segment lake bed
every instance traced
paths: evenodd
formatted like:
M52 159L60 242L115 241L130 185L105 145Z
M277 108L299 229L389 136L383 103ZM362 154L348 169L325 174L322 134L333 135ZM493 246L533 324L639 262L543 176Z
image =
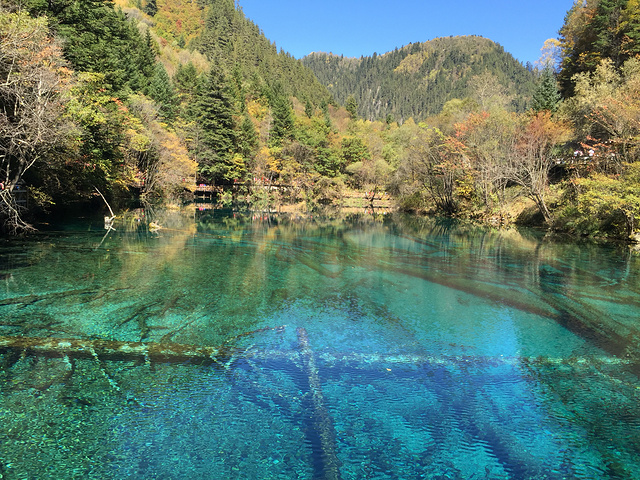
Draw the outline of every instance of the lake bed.
M640 336L640 257L625 247L547 238L535 231L494 230L443 220L399 215L294 216L193 209L131 212L117 220L114 230L105 231L100 219L83 219L43 231L30 238L0 242L0 379L0 473L5 478L258 478L609 479L640 478ZM163 349L182 352L182 356L154 353ZM53 337L59 343L47 350L42 346ZM34 339L27 349L23 339Z

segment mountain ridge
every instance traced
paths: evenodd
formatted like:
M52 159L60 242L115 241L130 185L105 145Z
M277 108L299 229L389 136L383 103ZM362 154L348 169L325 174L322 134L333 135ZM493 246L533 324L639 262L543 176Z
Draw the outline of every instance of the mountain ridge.
M470 97L469 82L471 78L489 72L512 98L510 107L516 111L524 110L535 88L535 75L518 61L499 44L490 39L474 35L459 36L439 37L424 42L412 43L382 54L375 53L371 56L347 57L331 53L315 52L306 56L301 60L331 92L337 101L344 104L349 96L353 96L358 104L358 115L370 120L381 120L390 115L401 122L411 117L418 121L439 112L449 99Z

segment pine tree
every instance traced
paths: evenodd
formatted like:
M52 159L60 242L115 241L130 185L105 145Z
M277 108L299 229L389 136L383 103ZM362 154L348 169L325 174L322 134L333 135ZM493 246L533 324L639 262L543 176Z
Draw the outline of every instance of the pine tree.
M175 115L175 109L177 102L176 96L165 68L163 64L159 62L156 65L153 77L149 86L148 91L149 96L160 106L160 113L165 120L172 120Z
M561 97L555 76L550 67L547 67L542 71L537 88L533 95L532 100L531 107L534 111L539 112L545 110L553 112L557 110Z
M211 69L197 101L197 119L199 126L202 130L202 137L197 155L200 160L200 169L202 173L215 181L229 181L228 168L230 164L236 143L236 138L234 116L236 112L234 105L234 99L227 82L221 70L215 64Z
M612 59L616 67L620 67L624 59L621 49L623 33L620 28L623 10L626 5L628 0L599 0L594 17L589 27L595 31L596 37L592 48L593 48L600 58L608 58Z
M232 70L232 90L236 103L237 107L240 112L244 112L246 105L246 90L244 86L242 67L237 63Z
M143 41L137 29L127 19L123 12L114 10L112 2L100 0L75 0L57 13L54 21L56 33L64 39L64 50L65 56L77 71L102 73L113 92L122 92L128 85L133 68L130 63L135 62L136 56L131 54Z
M254 125L249 116L245 113L243 116L243 120L240 127L237 139L238 143L238 151L245 159L252 158L258 145L258 136Z
M357 113L358 105L356 100L354 96L350 95L347 99L345 106L346 109L352 119L358 118L357 117Z
M130 89L134 92L138 92L147 93L151 83L156 73L156 63L155 52L152 38L148 29L145 35L144 41L139 41L140 35L136 26L132 24L130 24L132 38L130 60L127 64L127 83Z
M312 118L315 112L313 105L309 99L306 99L305 106L305 114L308 118Z
M148 15L152 17L155 16L158 10L156 0L147 0L144 7L144 12Z
M177 70L173 78L173 83L176 93L181 100L190 100L197 94L201 80L204 80L201 76L193 63L190 60L187 64L179 65Z
M281 83L277 82L272 88L269 97L269 101L273 118L273 122L270 133L269 143L273 146L280 146L285 139L292 138L294 122L292 109L290 101L284 90Z

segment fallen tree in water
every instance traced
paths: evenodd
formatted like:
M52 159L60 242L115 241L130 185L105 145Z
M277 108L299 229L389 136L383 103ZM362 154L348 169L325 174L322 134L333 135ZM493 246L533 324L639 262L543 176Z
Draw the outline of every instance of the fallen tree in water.
M219 362L229 358L235 349L231 347L212 347L176 344L165 344L150 342L133 342L106 340L69 339L32 337L0 337L0 352L20 352L25 355L48 356L64 356L72 358L95 358L96 355L103 360L140 360L156 362L183 362L196 360L200 362L211 363Z
M311 436L319 439L319 445L321 464L316 473L315 477L327 480L338 480L340 476L339 468L340 462L337 455L336 438L336 432L328 409L325 402L320 380L318 368L315 362L314 354L310 346L306 328L298 327L297 332L300 350L311 396L313 408L312 424L313 432Z
M225 344L215 347L167 343L35 337L0 336L0 354L11 354L88 359L98 357L102 360L129 361L142 360L156 362L176 363L191 362L199 364L216 363L228 364L231 359L243 357L268 360L273 359L282 359L298 362L302 358L311 384L317 385L313 372L317 370L314 358L329 364L344 363L369 369L373 365L382 368L390 366L432 364L446 366L477 364L492 366L505 365L563 365L573 368L614 365L619 366L634 367L634 359L605 356L572 356L567 358L536 356L500 356L440 354L436 355L414 354L387 354L371 352L364 353L356 352L314 352L310 350L306 333L298 332L300 351L292 350L275 350L244 348L230 345L233 340L263 331L283 329L271 327L237 335Z
M221 363L227 362L243 350L237 347L231 346L230 343L240 338L262 332L285 328L284 327L267 327L237 335L226 341L223 345L216 347L189 345L173 343L141 342L134 342L107 340L47 338L41 337L0 336L0 353L19 353L23 355L76 358L91 358L103 360L119 360L123 361L142 360L146 363L155 362L180 363L192 361L202 364Z
M245 332L231 338L218 347L190 345L171 343L117 341L112 340L35 337L9 336L0 336L0 354L7 353L19 353L24 356L29 355L52 357L85 358L98 358L102 360L116 360L127 361L143 360L147 363L154 362L180 363L189 361L204 364L227 362L233 357L242 354L246 350L231 345L235 340L258 333L274 330L282 330L284 326L262 328L249 332Z
M123 287L121 288L105 289L91 288L77 289L39 294L32 294L0 300L0 306L15 305L27 306L42 301L56 300L68 297L77 296L83 296L92 295L91 300L95 300L100 298L109 293L118 292L131 289L133 287Z

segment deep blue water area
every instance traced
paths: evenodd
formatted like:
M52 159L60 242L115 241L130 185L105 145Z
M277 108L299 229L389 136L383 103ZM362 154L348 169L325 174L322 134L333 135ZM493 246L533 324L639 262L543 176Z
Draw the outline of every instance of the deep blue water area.
M613 479L640 479L640 254L627 247L551 238L534 231L492 230L443 220L397 215L346 214L327 217L237 213L189 208L181 210L133 210L118 217L112 230L105 230L101 219L83 219L47 227L29 238L0 240L0 479Z

